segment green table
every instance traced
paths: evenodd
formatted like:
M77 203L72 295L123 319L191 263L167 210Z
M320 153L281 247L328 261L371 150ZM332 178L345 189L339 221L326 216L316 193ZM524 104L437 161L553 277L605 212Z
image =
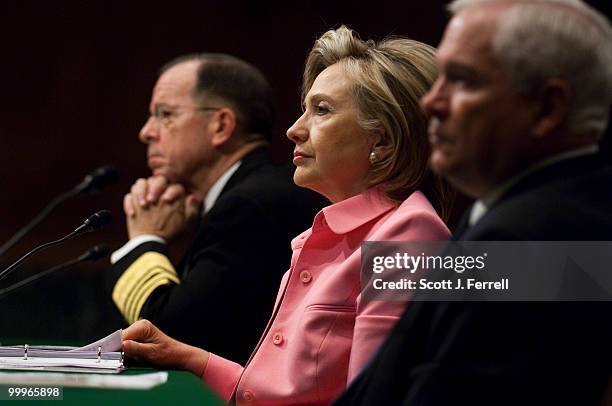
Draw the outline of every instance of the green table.
M64 388L63 404L80 405L172 405L180 406L185 405L219 405L223 404L200 379L190 373L182 371L168 371L169 375L166 383L155 387L149 390L126 390L75 388ZM154 371L149 369L127 370L124 374L131 374Z

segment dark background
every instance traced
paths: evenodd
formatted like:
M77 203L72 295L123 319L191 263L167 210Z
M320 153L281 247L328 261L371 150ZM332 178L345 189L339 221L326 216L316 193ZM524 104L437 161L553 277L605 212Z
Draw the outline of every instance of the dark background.
M0 19L0 152L2 159L0 182L0 243L5 241L55 196L77 184L86 173L103 164L112 163L121 171L120 181L98 196L82 196L67 203L0 260L2 268L36 245L63 236L96 210L107 208L114 213L115 222L104 230L40 254L12 277L1 282L0 287L73 257L95 244L106 243L114 250L125 242L126 236L121 205L122 198L136 178L148 175L144 146L137 140L137 134L146 117L149 99L159 66L179 55L192 52L222 52L236 55L258 66L268 78L274 88L277 108L276 137L273 146L274 155L279 160L288 158L292 147L283 134L299 115L299 88L302 69L307 52L319 34L344 22L365 38L380 39L387 35L402 35L435 45L440 40L447 17L442 8L446 1L349 2L209 1L191 3L117 2L3 2ZM94 340L122 326L122 321L103 286L101 277L108 262L103 260L97 263L83 265L50 277L0 300L0 340L28 339L49 340ZM456 211L460 212L465 203L460 201Z

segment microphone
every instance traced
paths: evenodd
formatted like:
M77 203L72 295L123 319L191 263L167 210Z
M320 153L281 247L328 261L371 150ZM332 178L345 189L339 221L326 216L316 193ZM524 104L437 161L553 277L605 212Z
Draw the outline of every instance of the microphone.
M75 236L83 233L95 231L99 229L104 225L108 224L112 219L111 214L109 210L100 210L87 218L83 223L83 224L76 228L73 232Z
M9 295L13 292L24 286L28 285L51 274L68 268L79 263L87 261L94 261L106 257L111 252L107 245L97 245L89 249L79 256L63 263L18 282L6 288L0 290L0 299Z
M2 280L16 269L20 265L36 253L42 250L62 243L78 235L96 230L100 228L111 221L111 215L109 210L101 210L88 217L82 224L69 234L57 240L46 243L39 246L27 253L1 272L0 273L0 280Z
M98 192L108 185L114 182L118 179L118 171L112 167L107 165L98 168L89 174L76 186L68 191L61 194L54 199L36 216L16 233L6 242L0 248L0 257L3 255L13 246L50 214L52 210L65 201L80 194Z
M87 193L96 193L101 191L108 185L114 183L119 177L117 170L108 164L107 166L103 166L96 169L85 177L81 183L77 185L74 189L78 194Z

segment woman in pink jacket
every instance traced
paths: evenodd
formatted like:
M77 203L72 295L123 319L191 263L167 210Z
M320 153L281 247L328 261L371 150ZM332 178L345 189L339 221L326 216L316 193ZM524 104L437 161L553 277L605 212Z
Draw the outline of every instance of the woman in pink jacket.
M326 196L333 203L316 215L312 227L293 240L291 266L283 279L271 318L257 347L245 366L172 339L143 319L124 331L123 349L127 355L148 361L158 366L185 369L197 374L226 401L234 400L238 404L324 405L336 398L374 352L403 311L405 305L397 302L362 300L360 286L361 241L392 241L445 240L450 233L434 209L445 215L446 186L428 170L427 116L419 107L419 100L436 79L434 49L424 44L404 38L387 39L377 44L362 41L347 27L326 32L316 43L307 58L303 81L303 114L286 133L294 143L295 184L312 189Z

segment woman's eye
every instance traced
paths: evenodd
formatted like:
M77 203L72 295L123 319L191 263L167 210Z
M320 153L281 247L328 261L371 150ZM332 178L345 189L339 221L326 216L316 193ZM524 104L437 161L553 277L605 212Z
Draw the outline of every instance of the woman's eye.
M322 105L315 105L313 109L316 115L324 115L328 113L329 111L330 110L326 107Z

